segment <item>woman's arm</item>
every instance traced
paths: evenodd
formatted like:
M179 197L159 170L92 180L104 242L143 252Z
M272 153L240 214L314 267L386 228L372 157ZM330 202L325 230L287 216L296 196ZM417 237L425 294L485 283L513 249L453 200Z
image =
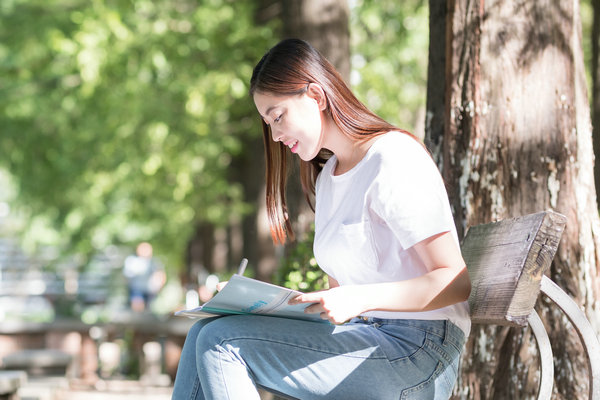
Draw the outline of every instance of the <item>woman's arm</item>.
M334 278L329 275L327 275L328 279L328 283L329 289L334 289L332 288L338 287L340 286L338 282Z
M447 232L426 239L416 244L414 249L427 267L428 272L422 276L408 280L395 282L333 287L329 290L303 294L291 300L292 303L315 303L306 308L306 313L321 313L321 317L335 323L341 323L364 312L377 310L386 311L414 312L431 310L454 304L468 299L470 292L470 281L462 255L451 234Z

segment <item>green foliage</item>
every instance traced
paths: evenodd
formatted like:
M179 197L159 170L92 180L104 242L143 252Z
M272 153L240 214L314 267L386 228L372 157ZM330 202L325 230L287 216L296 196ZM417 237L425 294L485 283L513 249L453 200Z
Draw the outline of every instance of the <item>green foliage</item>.
M132 244L141 240L153 241L157 253L167 258L170 264L179 264L187 241L196 225L201 221L222 225L252 209L242 201L242 188L227 177L231 159L242 151L241 139L247 135L258 135L260 131L252 103L247 97L247 86L253 65L273 40L271 27L256 27L253 22L253 3L222 0L203 1L201 6L193 0L94 0L9 0L0 4L0 165L15 177L20 211L30 216L26 238L32 244L71 245L71 250L86 254L113 244Z
M328 282L326 274L319 268L313 254L314 230L314 225L310 230L305 239L298 242L290 248L288 255L284 258L281 266L278 271L277 284L296 290L306 292L328 289Z
M352 68L351 83L358 97L371 109L390 122L410 131L414 131L419 125L424 126L429 35L428 26L428 3L424 0L410 0L399 2L392 0L358 0L352 9L351 20L351 32Z
M232 179L232 160L243 154L243 141L259 137L260 128L252 102L247 99L247 86L253 65L276 40L272 25L257 26L254 21L254 3L229 0L42 0L3 0L0 4L0 168L10 171L13 193L0 195L0 201L14 198L13 213L28 217L24 238L31 249L40 244L57 245L81 254L91 254L110 245L132 245L141 240L151 241L169 268L181 266L186 243L199 223L206 222L222 226L254 210L252 204L245 204L242 186ZM385 118L410 130L424 101L427 54L427 9L425 1L361 0L353 3L351 20L353 83L358 96ZM317 272L309 242L292 249L284 267L292 275L284 280L302 290L325 287L325 280ZM308 286L302 289L296 269L305 277Z

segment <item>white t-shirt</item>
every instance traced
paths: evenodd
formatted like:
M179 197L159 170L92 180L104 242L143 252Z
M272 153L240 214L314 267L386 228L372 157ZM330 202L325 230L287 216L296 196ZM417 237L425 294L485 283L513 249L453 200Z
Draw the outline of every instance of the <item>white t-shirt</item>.
M389 132L376 139L363 159L349 171L338 176L333 175L337 161L335 155L330 158L317 178L316 193L314 254L320 267L341 285L389 282L406 280L420 276L428 272L412 246L425 239L442 232L451 232L458 245L458 239L444 183L437 167L422 145L410 136L399 132ZM468 335L470 326L468 302L463 302L436 310L421 312L403 312L373 311L362 314L366 316L388 319L448 319L458 326Z

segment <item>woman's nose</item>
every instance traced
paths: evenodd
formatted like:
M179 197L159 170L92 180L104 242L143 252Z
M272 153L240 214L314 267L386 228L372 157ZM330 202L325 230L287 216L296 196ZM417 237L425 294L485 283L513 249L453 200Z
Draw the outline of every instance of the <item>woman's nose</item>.
M276 142L280 141L282 136L282 132L279 130L275 129L274 130L272 126L271 129L271 134L274 141Z

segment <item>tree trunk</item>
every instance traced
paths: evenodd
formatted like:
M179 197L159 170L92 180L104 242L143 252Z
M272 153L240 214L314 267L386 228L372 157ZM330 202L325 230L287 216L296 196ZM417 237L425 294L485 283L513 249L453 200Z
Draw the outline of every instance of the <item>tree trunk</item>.
M600 0L592 0L593 14L593 22L591 36L591 43L592 53L591 64L592 86L592 114L593 134L594 154L600 154ZM596 187L600 187L600 163L596 163L594 169L595 183Z
M567 216L567 227L550 273L551 277L583 307L598 331L600 280L598 276L598 214L593 174L592 138L581 46L581 32L578 1L498 1L450 0L445 3L431 0L431 11L430 56L426 142L437 160L446 182L459 234L463 234L468 226L551 208ZM537 391L537 353L528 329L474 326L463 359L461 375L454 398L532 398ZM555 358L555 398L565 399L586 398L588 393L587 368L577 336L569 328L557 308L545 301L540 301L537 308L549 332ZM430 78L443 76L443 86ZM444 42L444 56L439 55Z
M349 28L349 9L347 0L290 0L282 2L283 38L292 37L306 40L321 52L338 70L347 82L349 82L350 71Z

